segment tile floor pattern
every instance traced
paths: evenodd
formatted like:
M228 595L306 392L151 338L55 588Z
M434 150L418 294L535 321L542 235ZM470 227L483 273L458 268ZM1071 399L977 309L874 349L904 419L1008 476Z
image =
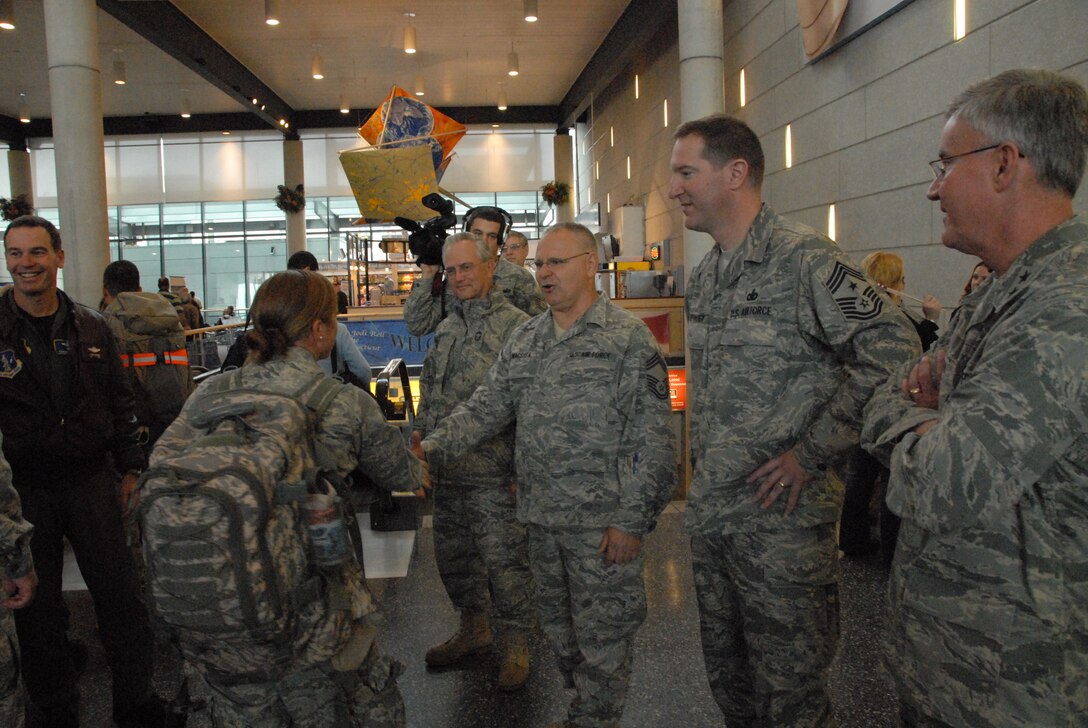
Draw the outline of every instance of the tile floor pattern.
M406 578L373 579L372 586L382 601L385 618L382 646L407 665L399 684L405 699L411 728L539 728L561 719L572 693L563 689L560 675L541 635L532 642L533 674L524 692L503 696L492 688L498 664L491 656L463 669L427 671L422 660L426 648L446 638L456 627L457 617L445 596L434 565L431 531L425 527L419 531ZM678 506L670 506L645 544L649 614L637 638L632 683L623 722L624 728L720 727L724 724L706 684L700 649L688 544ZM880 665L879 645L881 641L886 573L877 556L844 562L842 638L829 686L840 728L879 728L896 726L895 707L889 680ZM81 680L83 726L90 728L111 728L108 673L94 630L88 593L74 590L66 595L71 608L73 636L91 647L87 669ZM172 695L177 686L177 663L166 646L161 646L156 671L157 690ZM197 714L188 723L194 728L209 727L207 717Z

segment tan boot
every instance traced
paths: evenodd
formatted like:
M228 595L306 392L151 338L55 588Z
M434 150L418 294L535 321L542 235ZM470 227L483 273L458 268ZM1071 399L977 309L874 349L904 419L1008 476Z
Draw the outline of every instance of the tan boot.
M428 650L425 656L426 665L434 667L442 667L452 665L466 657L488 648L492 643L493 639L487 616L483 615L462 615L460 626L457 632L447 641Z
M529 677L530 665L529 649L527 640L524 635L514 635L504 640L504 646L501 666L498 679L498 686L500 690L509 692L518 690L524 687Z

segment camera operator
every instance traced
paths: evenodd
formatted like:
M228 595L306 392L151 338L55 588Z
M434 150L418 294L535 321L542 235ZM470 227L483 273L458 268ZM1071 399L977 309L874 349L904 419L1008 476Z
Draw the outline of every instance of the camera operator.
M498 257L500 245L509 231L510 215L498 207L476 207L466 212L463 229L480 237L497 260L493 286L511 303L532 317L546 310L546 305L534 278L528 271ZM421 261L422 276L415 282L404 306L404 319L411 335L421 336L433 332L444 317L444 311L452 309L454 297L450 294L439 276L442 266L425 264Z

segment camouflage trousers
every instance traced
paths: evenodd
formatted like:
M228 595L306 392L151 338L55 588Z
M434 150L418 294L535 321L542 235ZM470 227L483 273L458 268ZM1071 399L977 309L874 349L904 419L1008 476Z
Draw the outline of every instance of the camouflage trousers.
M568 725L594 728L618 725L624 706L630 678L634 636L647 615L642 556L626 564L607 564L597 551L604 530L600 528L553 528L530 523L528 527L531 560L537 593L537 605L543 629L556 652L560 669L573 684L578 693L569 708Z
M379 728L403 728L406 724L404 704L395 680L403 670L403 665L382 654L375 644L360 665L355 670L339 671L328 661L289 673L276 682L224 686L205 680L205 687L208 694L211 723L216 728Z
M515 501L506 486L481 487L442 483L434 489L433 531L435 556L440 577L455 608L466 614L491 614L492 625L501 636L531 631L535 622L532 601L532 578L529 567L528 544L525 526L517 520Z
M806 728L834 725L825 683L838 638L838 586L839 572L834 524L822 524L806 528L713 535L697 534L692 537L693 572L698 601L703 652L711 690L729 726Z
M8 608L0 607L0 727L21 728L25 725L26 698L20 675L19 666L20 662L15 624L12 613Z

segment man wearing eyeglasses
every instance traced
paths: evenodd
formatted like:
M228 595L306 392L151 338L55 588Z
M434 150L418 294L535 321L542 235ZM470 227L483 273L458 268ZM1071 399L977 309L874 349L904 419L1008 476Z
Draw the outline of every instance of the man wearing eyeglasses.
M465 219L464 230L482 238L497 261L494 276L494 287L502 292L508 302L533 317L545 310L545 306L531 273L499 257L500 246L511 231L507 229L509 216L501 208L483 207L472 209ZM439 278L436 286L436 278L442 274L441 266L420 264L422 274L414 283L404 306L404 317L406 326L411 334L421 336L433 332L454 304L454 296L447 290L448 286Z
M693 478L685 518L692 537L694 579L699 605L703 651L711 689L728 725L831 726L832 718L825 687L838 636L838 567L835 525L841 509L842 489L827 471L857 445L862 408L873 390L900 363L920 354L917 336L905 317L826 236L779 216L761 201L764 156L757 135L741 121L721 114L686 123L678 129L671 161L670 197L679 201L687 228L711 234L716 243L690 275L686 303Z
M539 243L535 260L537 278L550 309L518 328L504 346L495 365L470 399L442 422L421 444L426 459L455 458L517 421L515 461L518 481L518 516L528 527L531 565L537 590L539 616L569 687L578 690L562 726L618 727L629 681L634 636L646 613L646 597L642 574L641 543L675 489L677 469L671 429L666 368L655 341L643 322L596 293L597 249L593 234L581 225L566 223L551 227Z
M890 586L888 666L895 680L906 725L1036 726L1083 725L1088 708L1088 381L1088 225L1073 209L1073 198L1084 176L1088 141L1088 92L1071 77L1043 70L1010 70L967 88L950 105L928 196L944 213L943 245L980 258L994 272L988 284L967 297L950 329L927 356L906 366L879 389L867 408L863 440L877 454L891 459L887 505L903 518Z
M502 651L498 687L506 692L522 688L529 677L528 635L534 625L526 530L518 521L512 487L514 468L514 429L511 425L454 461L435 457L431 462L431 477L435 481L433 525L435 556L442 582L460 617L460 627L450 639L426 651L426 663L433 667L451 666L491 646L493 626ZM471 232L449 236L441 250L450 290L457 299L448 317L439 325L423 365L416 428L421 436L426 436L462 402L469 398L484 378L513 330L530 318L492 288L496 260L486 243Z
M506 241L502 248L502 258L519 267L524 267L529 249L529 245L528 240L523 233L516 231L511 231L507 237Z

